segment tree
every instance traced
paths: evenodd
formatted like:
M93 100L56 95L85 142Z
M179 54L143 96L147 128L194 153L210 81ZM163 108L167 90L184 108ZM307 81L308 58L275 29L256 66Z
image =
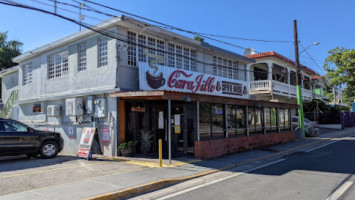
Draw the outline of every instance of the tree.
M324 68L327 72L326 76L329 81L331 87L336 86L345 86L343 92L343 102L348 104L354 100L355 96L355 49L346 49L342 47L336 47L328 52L328 56L325 61Z
M7 32L0 32L0 67L3 68L9 68L16 65L17 64L12 62L12 58L13 58L21 54L21 48L23 44L21 42L14 40L7 41Z

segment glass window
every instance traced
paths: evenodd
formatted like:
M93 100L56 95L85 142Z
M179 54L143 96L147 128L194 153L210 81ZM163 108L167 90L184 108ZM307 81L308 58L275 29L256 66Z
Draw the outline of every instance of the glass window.
M200 123L199 122L200 128L200 140L206 140L210 139L211 127L211 119L210 112L211 114L210 104L208 103L200 103L199 107Z
M271 125L272 129L270 129L274 132L278 131L277 130L277 115L276 108L271 108Z
M213 139L224 138L224 108L223 104L212 104L211 109L212 128L212 137Z
M265 124L265 128L267 132L271 131L272 124L271 119L271 108L264 108L264 114Z
M251 134L255 133L255 108L253 107L249 107L248 112L248 124L249 134Z
M262 108L256 108L255 111L255 120L256 132L258 133L262 133L263 131L263 115Z
M85 42L78 44L78 71L82 71L86 70L86 42Z
M237 129L238 127L237 133L240 134L246 134L246 107L242 106L238 106L236 111L237 123Z
M6 132L27 132L27 127L21 124L15 122L9 121L4 121L4 127Z
M289 109L285 109L284 111L285 113L285 128L286 130L290 130L291 129L290 118L290 114Z
M108 63L108 37L106 36L102 37L101 36L98 40L98 65L99 67L106 66Z
M182 69L183 67L183 62L182 64L183 59L182 54L183 49L182 46L180 46L176 45L176 68Z
M237 121L236 110L236 106L234 105L227 105L227 125L228 137L232 137L236 136L237 132Z
M29 85L32 81L32 63L28 63L24 65L23 68L23 85Z
M281 131L282 129L282 132L285 128L285 120L284 109L277 109L279 110L279 114L280 122L279 120L280 124L279 125Z
M61 77L67 75L68 75L68 51L66 50L61 52L60 52L50 55L47 57L48 73L48 79L51 79Z

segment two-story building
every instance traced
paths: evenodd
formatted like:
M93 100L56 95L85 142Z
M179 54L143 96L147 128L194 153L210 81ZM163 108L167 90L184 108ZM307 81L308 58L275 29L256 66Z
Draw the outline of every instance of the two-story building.
M255 94L255 86L250 85L255 81L269 80L272 94L289 97L293 95L290 84L288 94L283 94L278 84L273 85L274 80L281 83L282 76L286 80L278 66L271 66L269 75L261 72L264 68L269 69L268 65L254 64L255 60L175 33L125 16L120 16L93 27L96 31L84 30L59 40L22 54L14 59L19 65L0 74L3 81L3 99L5 106L3 117L11 117L41 129L46 129L61 132L65 140L64 151L75 153L84 127L93 126L98 130L96 147L100 147L103 154L109 156L117 156L117 146L122 141L140 141L140 135L143 130L153 133L151 152L157 152L158 138L163 140L164 153L168 153L170 149L174 155L191 153L200 158L210 158L247 149L256 148L277 143L292 141L294 137L290 122L291 112L297 108L297 104L286 102L273 102L266 98L254 99L249 96ZM304 83L306 91L308 86Z

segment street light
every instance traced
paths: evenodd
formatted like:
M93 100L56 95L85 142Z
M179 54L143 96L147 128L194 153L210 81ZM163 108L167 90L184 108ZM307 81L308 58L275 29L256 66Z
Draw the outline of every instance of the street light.
M305 48L303 48L305 49L298 54L300 54L307 50L309 48L314 45L316 45L321 44L319 42L315 42L311 44ZM302 46L302 45L301 44L301 46Z

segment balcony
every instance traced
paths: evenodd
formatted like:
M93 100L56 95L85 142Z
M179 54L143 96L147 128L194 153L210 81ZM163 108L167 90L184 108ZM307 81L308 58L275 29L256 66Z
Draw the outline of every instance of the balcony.
M261 80L259 81L250 81L249 84L249 94L254 95L275 95L284 96L290 98L297 98L297 93L296 86L291 85L273 80ZM312 100L312 94L311 90L305 89L303 87L302 92L303 100Z

